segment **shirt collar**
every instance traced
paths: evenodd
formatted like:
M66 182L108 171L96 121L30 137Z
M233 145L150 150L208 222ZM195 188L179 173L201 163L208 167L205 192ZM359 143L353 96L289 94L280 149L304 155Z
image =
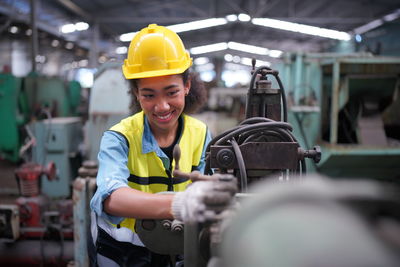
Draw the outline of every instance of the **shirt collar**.
M142 139L142 153L144 154L152 152L156 152L157 156L162 157L166 157L165 153L161 150L154 136L151 131L149 123L147 118L144 114L144 129Z

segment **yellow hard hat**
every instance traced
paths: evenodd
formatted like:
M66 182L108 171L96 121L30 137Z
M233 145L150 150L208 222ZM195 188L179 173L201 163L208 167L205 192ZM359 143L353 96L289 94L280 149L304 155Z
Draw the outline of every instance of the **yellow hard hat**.
M188 52L186 51L182 41L176 33L162 26L159 26L155 24L151 24L135 35L130 44L127 56L122 67L123 73L126 79L134 79L170 75L182 73L192 65L192 60Z

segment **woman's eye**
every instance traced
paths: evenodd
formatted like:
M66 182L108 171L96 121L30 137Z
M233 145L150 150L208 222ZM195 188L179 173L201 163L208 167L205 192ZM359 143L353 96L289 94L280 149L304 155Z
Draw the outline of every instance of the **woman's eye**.
M145 98L150 98L154 97L154 95L148 94L144 95L141 95Z
M167 93L169 95L167 96L172 96L176 95L179 91L180 90L174 90L176 91L171 91Z

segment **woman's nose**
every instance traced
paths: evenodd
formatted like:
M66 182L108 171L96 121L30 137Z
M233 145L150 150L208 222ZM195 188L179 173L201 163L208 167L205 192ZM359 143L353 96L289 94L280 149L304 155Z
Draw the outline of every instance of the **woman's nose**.
M161 112L168 111L170 109L170 105L169 105L168 101L167 101L164 99L160 99L157 103L155 108L156 108L155 112Z

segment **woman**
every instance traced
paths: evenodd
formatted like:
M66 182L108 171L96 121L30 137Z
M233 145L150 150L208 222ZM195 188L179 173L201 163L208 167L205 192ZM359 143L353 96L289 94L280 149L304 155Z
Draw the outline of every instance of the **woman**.
M177 34L162 26L152 24L138 32L131 42L127 57L122 68L125 78L129 80L134 97L142 110L134 115L123 120L104 133L101 142L100 151L98 156L99 168L97 179L97 190L91 201L91 207L95 214L91 220L97 224L92 231L97 246L97 264L101 266L169 266L169 257L155 254L146 249L134 230L135 218L167 219L176 217L176 211L172 212L173 194L153 194L164 191L184 191L190 180L180 178L173 178L171 174L175 165L172 156L172 150L175 144L179 144L181 149L180 171L204 170L205 149L211 138L208 129L204 123L185 114L194 111L203 104L205 99L204 88L189 72L192 61L181 40Z

